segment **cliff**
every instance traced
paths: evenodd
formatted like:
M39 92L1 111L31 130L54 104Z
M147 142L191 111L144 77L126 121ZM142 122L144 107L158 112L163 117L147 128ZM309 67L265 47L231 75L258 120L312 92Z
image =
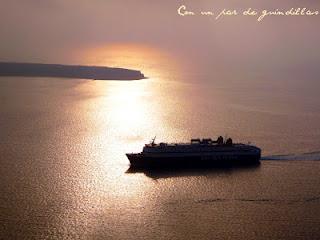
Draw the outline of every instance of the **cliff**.
M88 79L105 80L135 80L144 79L145 77L140 71L120 68L114 68L98 66L87 66L69 65L49 64L27 63L0 62L0 76L12 76L35 77L47 77L70 78Z

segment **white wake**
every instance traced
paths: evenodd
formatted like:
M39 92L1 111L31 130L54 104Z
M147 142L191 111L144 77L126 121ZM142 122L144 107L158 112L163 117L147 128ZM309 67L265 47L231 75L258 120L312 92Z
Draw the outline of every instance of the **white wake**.
M316 151L318 152L312 152L297 154L278 155L274 155L266 156L261 157L261 160L308 160L315 161L319 160L320 162L320 151Z

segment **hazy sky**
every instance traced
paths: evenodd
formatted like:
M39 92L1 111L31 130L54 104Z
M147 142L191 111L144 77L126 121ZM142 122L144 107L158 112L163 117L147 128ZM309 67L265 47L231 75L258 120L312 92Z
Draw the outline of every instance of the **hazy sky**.
M320 15L313 17L267 17L259 24L254 17L235 17L223 18L216 21L208 17L182 17L177 15L177 8L183 4L196 12L202 10L211 10L216 11L226 8L241 10L251 7L259 10L266 9L289 9L293 7L307 7L313 10L320 10L320 2L316 0L299 1L295 0L241 0L226 1L204 0L175 1L125 0L52 0L48 1L28 0L0 0L0 29L1 33L0 60L15 61L67 63L74 63L83 62L76 57L81 50L117 43L131 43L150 46L171 52L192 62L196 62L204 68L213 66L217 69L240 71L248 71L253 69L264 72L274 71L285 72L303 70L303 75L319 76L320 46Z

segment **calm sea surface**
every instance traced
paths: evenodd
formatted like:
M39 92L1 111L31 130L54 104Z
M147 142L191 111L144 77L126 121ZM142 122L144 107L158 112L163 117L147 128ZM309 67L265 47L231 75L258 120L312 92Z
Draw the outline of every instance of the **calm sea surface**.
M140 81L127 82L113 81L96 81L41 78L0 78L0 239L316 239L320 239L320 175L320 98L310 82L307 86L281 81L272 83L265 81L253 84L250 80L235 84L213 81L202 75L185 80L181 77L164 78L156 77ZM155 134L158 141L188 141L192 137L204 137L231 136L236 141L253 143L262 148L264 159L259 167L239 169L200 170L128 173L129 163L124 153L139 151Z

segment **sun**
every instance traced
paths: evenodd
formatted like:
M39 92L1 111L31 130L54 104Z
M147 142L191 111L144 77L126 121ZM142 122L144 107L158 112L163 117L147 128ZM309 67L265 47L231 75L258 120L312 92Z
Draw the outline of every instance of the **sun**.
M92 65L114 67L127 68L131 69L140 70L143 74L149 78L157 79L161 78L163 80L167 79L172 74L180 69L177 59L168 52L168 51L147 45L141 44L124 43L120 44L118 43L116 44L109 44L95 47L84 50L81 53L81 61L88 65Z

